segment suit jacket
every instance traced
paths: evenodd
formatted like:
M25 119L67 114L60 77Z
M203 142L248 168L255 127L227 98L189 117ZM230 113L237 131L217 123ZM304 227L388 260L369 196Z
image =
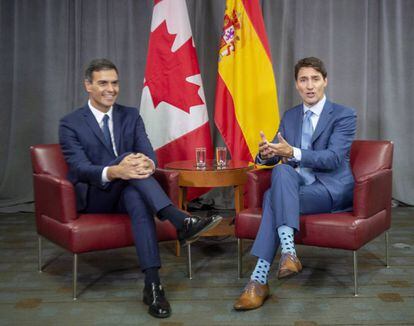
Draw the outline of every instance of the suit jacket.
M326 188L329 192L333 201L333 211L337 211L346 210L352 207L354 181L350 165L350 148L355 136L356 128L356 114L354 110L332 102L327 100L320 116L311 141L311 149L301 149L302 157L300 162L290 161L287 163L295 167L300 166L312 169L315 176ZM301 147L302 126L303 116L303 105L301 104L286 111L280 124L279 131L290 145L299 148ZM281 159L279 156L262 162L267 165L272 165L277 163ZM277 143L277 135L272 142Z
M116 158L112 150L106 143L104 139L103 133L99 125L87 104L83 107L78 109L62 118L59 127L59 139L62 151L69 168L68 179L74 184L77 196L78 211L85 208L86 204L88 188L91 185L104 189L109 187L111 183L103 184L101 178L103 169L112 162L113 165ZM113 129L115 144L118 154L118 162L126 153L133 152L138 152L144 154L156 162L156 157L150 142L146 133L143 121L136 108L127 107L118 104L114 104L113 109Z

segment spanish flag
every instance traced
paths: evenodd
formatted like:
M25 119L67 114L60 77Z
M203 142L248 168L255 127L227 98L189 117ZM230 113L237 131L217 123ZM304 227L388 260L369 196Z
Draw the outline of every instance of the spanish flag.
M258 151L258 144L260 140L260 131L262 130L268 139L273 139L277 131L280 119L279 114L276 84L271 61L271 57L259 0L227 0L224 18L224 25L220 45L215 107L215 122L231 154L233 160L253 161Z

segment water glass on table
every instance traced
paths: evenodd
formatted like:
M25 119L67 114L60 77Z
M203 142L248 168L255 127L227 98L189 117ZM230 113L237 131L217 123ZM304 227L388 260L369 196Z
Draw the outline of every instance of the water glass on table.
M226 147L216 147L216 164L218 169L226 167L227 163L227 151Z
M196 165L197 169L205 169L206 165L206 148L204 147L200 147L196 148Z

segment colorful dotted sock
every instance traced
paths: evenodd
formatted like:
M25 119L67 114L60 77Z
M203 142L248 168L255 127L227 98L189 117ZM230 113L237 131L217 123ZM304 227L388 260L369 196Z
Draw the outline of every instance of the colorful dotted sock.
M296 257L296 253L294 241L294 229L288 226L284 225L282 225L277 229L280 240L281 248L281 252L282 254L286 253L290 253Z
M250 278L251 280L256 281L262 285L267 284L267 280L270 268L270 263L263 259L259 258L257 262L256 266Z

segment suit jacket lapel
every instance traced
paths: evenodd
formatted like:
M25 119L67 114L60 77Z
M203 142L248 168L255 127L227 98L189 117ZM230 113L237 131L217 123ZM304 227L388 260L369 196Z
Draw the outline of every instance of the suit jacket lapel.
M122 153L121 144L121 128L122 112L120 108L119 108L117 104L114 104L112 115L113 119L113 130L114 134L115 144L118 154Z
M295 115L295 119L299 128L295 128L294 144L293 145L294 147L301 148L301 139L302 131L303 111L303 105L298 105Z
M106 149L112 153L113 153L113 151L106 142L104 138L103 133L99 125L91 111L88 106L87 104L83 109L83 114L84 116L86 121L95 135Z
M313 134L311 142L313 143L321 134L325 129L331 117L332 112L333 110L332 103L327 100L326 101L326 102L323 109L315 130Z

